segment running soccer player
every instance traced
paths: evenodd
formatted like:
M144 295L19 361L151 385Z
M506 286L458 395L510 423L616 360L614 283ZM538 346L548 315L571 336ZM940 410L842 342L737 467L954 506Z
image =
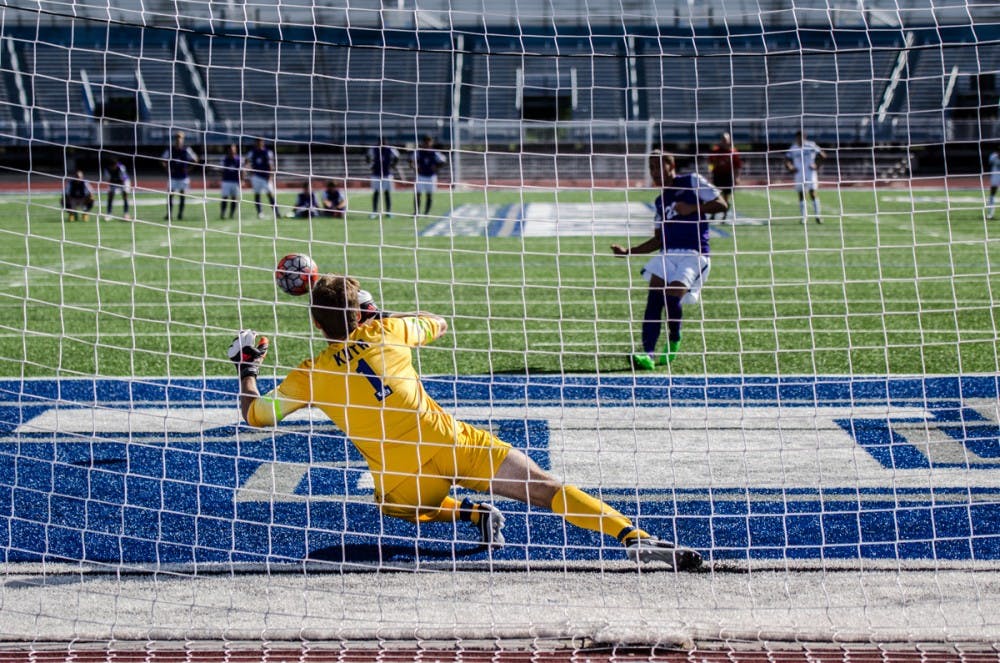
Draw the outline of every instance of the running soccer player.
M731 207L731 202L734 186L739 183L739 175L742 168L742 160L738 150L733 144L729 133L723 133L720 138L720 142L712 147L712 153L709 157L709 167L711 171L714 185L720 192L727 205ZM729 209L722 212L722 220L727 219ZM714 213L711 218L715 218Z
M420 214L420 203L421 195L425 195L424 214L429 214L432 203L432 197L436 190L438 172L447 162L446 156L433 147L434 140L432 136L424 135L420 146L412 155L413 168L416 173L414 214Z
M190 168L200 162L196 153L189 147L185 145L185 134L177 131L174 135L174 143L161 155L163 166L168 172L169 180L167 213L163 219L170 221L173 217L173 195L178 193L178 211L177 220L183 220L186 193L190 185Z
M120 193L123 201L123 217L126 221L130 219L129 207L130 179L127 169L125 165L119 157L108 161L104 173L105 180L108 184L107 216L112 216L113 208L113 203L116 192Z
M784 163L787 170L795 175L795 187L798 194L800 213L800 220L801 224L806 224L806 205L803 192L808 191L811 201L816 223L821 225L820 204L816 194L818 187L818 169L827 156L815 142L806 140L804 132L800 130L795 134L795 141L787 152Z
M316 356L302 362L273 390L261 397L255 380L268 347L267 339L258 340L253 330L242 330L227 353L237 366L241 386L239 404L244 420L253 427L273 426L294 411L311 405L322 411L343 431L365 458L374 480L375 498L383 514L415 522L470 522L478 531L481 542L492 549L504 545L504 516L492 503L453 499L450 494L454 486L518 500L556 513L574 525L619 539L630 559L637 561L661 561L680 571L699 567L702 557L695 551L658 539L635 527L628 517L576 487L562 484L520 451L488 432L452 417L427 393L412 362L412 348L431 343L445 334L448 326L444 318L427 313L361 315L359 282L346 276L324 275L312 289L310 310L313 323L324 335L329 345Z
M684 304L697 302L710 270L709 225L707 215L726 211L727 205L719 192L698 173L677 174L675 159L671 154L656 150L649 157L650 174L654 185L662 190L655 203L654 235L636 246L626 248L614 243L611 248L615 256L658 253L646 263L641 273L649 284L641 334L643 351L631 356L633 367L639 370L650 370L668 364L675 359L680 345ZM664 309L667 317L668 341L661 354L656 355L656 347L662 328L662 320Z
M387 216L391 216L391 195L393 187L393 180L399 159L399 153L397 149L389 145L387 139L382 138L379 145L369 149L366 157L370 166L372 195L372 211L368 218L377 218L379 210L379 204L380 192L384 201L384 210Z
M995 206L995 199L998 187L1000 187L1000 154L995 150L989 154L988 162L990 171L990 186L988 203L987 208L987 219L991 220L994 218Z
M68 213L68 220L72 222L77 220L78 213L83 222L88 220L88 214L94 206L93 192L89 184L84 177L83 171L78 169L75 172L73 177L67 179L63 197L63 207Z
M254 195L254 201L258 219L263 217L261 195L266 193L273 210L274 216L278 217L278 210L273 182L275 167L275 153L267 147L263 137L256 140L255 147L249 151L245 158L245 162L250 173L250 180Z
M228 146L226 152L220 161L221 180L220 191L221 200L220 207L220 219L225 219L228 204L230 219L234 218L241 198L241 179L242 159L237 145L233 143Z

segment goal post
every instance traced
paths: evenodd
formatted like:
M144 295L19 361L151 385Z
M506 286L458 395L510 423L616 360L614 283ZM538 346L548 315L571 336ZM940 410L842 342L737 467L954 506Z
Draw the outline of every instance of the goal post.
M10 2L0 10L0 610L0 658L266 658L603 659L738 660L996 660L1000 629L1000 363L997 346L998 242L1000 10L984 1L929 0L921 5L790 0L473 2L96 2ZM318 294L291 296L274 282L277 262L289 254L308 254L323 273L353 276L383 311L432 313L359 322L366 337L331 346ZM522 504L495 480L500 451L469 470L450 440L507 443L567 488ZM617 537L632 527L701 554L701 568L680 573L659 560L637 565ZM494 506L503 517L505 545L488 548L483 540L466 499ZM258 380L269 408L252 409L245 424L232 352ZM352 437L333 422L351 408L376 434ZM346 397L317 376L343 368ZM258 336L231 351L234 335L247 328ZM418 425L389 424L402 407ZM388 453L410 460L380 473ZM399 404L419 380L418 405Z

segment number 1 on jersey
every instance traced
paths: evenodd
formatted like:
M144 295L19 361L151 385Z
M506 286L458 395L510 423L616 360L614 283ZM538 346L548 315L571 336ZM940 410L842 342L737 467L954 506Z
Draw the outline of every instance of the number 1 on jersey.
M382 380L365 360L362 359L357 362L357 372L365 376L375 390L375 396L378 401L383 401L385 398L393 393L392 388L384 384Z

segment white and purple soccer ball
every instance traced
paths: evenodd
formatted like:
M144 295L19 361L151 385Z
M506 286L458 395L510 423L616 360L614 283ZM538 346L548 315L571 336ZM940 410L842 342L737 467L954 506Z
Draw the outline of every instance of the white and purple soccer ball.
M309 256L304 254L289 254L280 259L276 267L275 276L276 283L281 290L290 295L297 296L307 294L319 278L319 271L317 266Z

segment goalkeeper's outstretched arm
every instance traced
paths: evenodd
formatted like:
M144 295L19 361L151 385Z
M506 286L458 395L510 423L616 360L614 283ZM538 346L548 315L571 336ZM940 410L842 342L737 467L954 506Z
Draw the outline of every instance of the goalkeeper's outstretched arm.
M266 336L261 336L259 341L256 334L251 328L240 331L232 343L227 353L229 358L234 364L239 374L240 382L240 393L239 398L240 408L243 419L249 423L248 414L255 400L260 397L256 382L257 375L269 348L269 342Z
M448 327L447 322L443 317L427 312L418 311L407 313L391 313L387 317L404 319L404 341L412 347L430 344L446 334Z
M258 341L255 331L242 329L229 348L228 355L238 370L240 381L239 406L243 421L252 426L266 426L276 424L289 414L306 406L304 402L288 398L277 388L265 395L261 396L257 383L259 369L267 353L270 341L262 335Z

